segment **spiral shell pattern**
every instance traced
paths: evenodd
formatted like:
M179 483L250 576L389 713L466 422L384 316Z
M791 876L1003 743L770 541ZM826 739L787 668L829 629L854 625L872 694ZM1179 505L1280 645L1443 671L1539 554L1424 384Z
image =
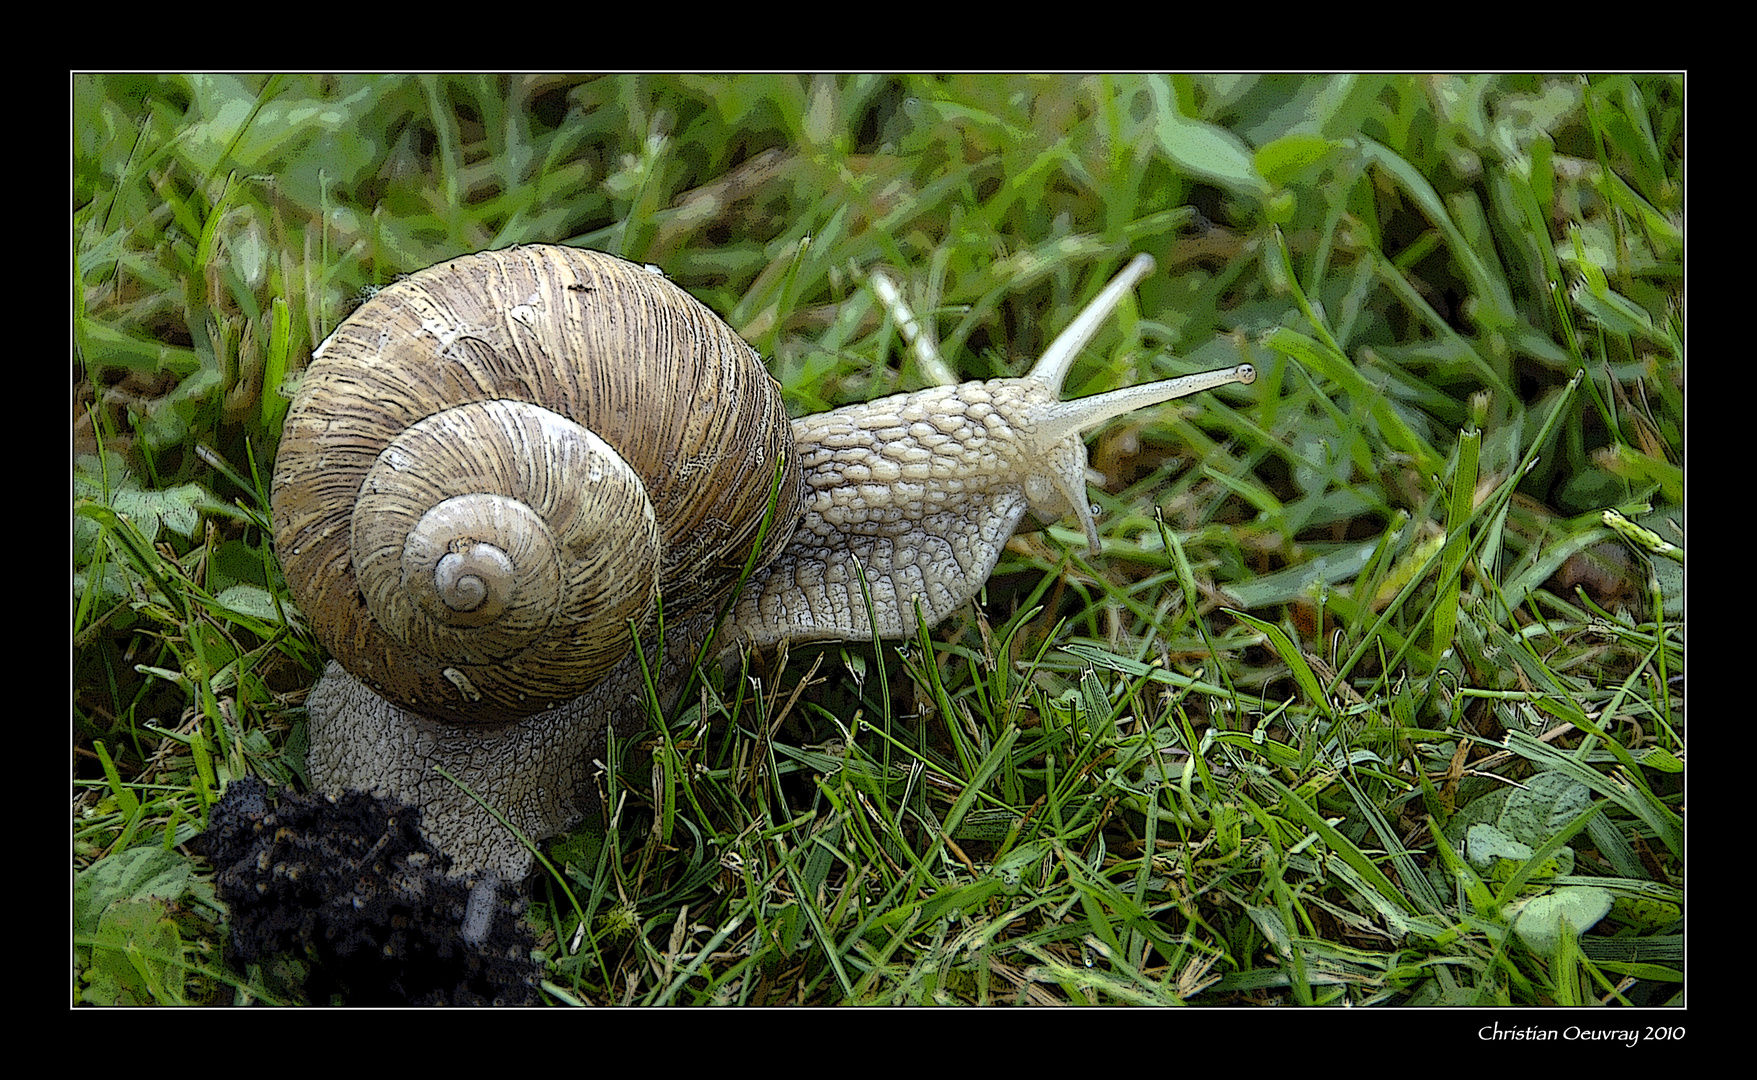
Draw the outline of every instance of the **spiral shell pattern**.
M430 715L495 723L547 709L585 692L652 628L658 604L668 620L712 610L726 598L749 560L773 490L780 496L757 566L782 549L798 512L799 465L778 389L748 345L702 305L655 272L596 252L537 245L467 256L422 271L384 289L351 316L314 355L283 434L273 489L277 545L293 594L323 643L349 671L392 701Z

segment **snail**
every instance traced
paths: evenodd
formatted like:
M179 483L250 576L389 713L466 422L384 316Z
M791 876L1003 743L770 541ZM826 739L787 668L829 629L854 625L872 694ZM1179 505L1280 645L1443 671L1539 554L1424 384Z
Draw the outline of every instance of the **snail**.
M1100 543L1087 492L1083 432L1131 410L1255 376L1248 364L1063 402L1059 390L1071 363L1105 318L1154 264L1138 255L1053 344L1027 376L926 389L791 420L758 354L704 306L657 272L598 252L539 244L464 256L397 280L359 308L315 351L284 429L272 493L277 546L292 594L333 659L308 698L311 782L321 791L363 790L421 808L423 830L459 872L519 880L532 865L528 850L470 792L536 841L558 833L584 816L592 764L611 728L622 735L643 726L648 685L676 692L724 612L714 645L721 651L786 641L907 637L973 598L1027 510L1048 521L1073 512L1094 551Z

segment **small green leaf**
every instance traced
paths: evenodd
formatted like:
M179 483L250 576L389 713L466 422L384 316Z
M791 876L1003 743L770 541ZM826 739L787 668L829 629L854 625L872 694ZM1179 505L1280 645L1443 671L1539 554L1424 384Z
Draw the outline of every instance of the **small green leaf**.
M1179 108L1167 80L1162 78L1150 80L1158 119L1157 135L1160 145L1172 162L1187 173L1216 184L1236 194L1266 199L1271 193L1271 186L1258 171L1249 148L1242 140L1224 128L1185 116Z
M1295 179L1313 165L1322 161L1332 152L1333 144L1321 136L1309 134L1290 134L1268 142L1255 153L1254 162L1257 171L1273 185L1284 186Z
M1472 865L1481 870L1488 870L1499 860L1510 860L1519 862L1531 858L1532 848L1514 839L1495 826L1487 824L1474 824L1468 828L1466 842L1466 854Z
M218 605L230 611L249 616L270 624L279 625L283 609L277 610L272 594L261 586L238 584L226 588L215 598Z
M1510 835L1535 847L1549 840L1560 828L1586 809L1591 800L1590 790L1582 783L1558 772L1542 772L1531 777L1523 787L1510 792L1499 823Z
M1610 912L1617 921L1641 930L1658 930L1677 922L1681 917L1681 905L1657 898L1615 894Z
M1554 957L1565 933L1576 937L1596 925L1612 908L1612 896L1607 891L1593 887L1566 887L1529 899L1508 904L1504 912L1514 921L1515 932L1531 951L1543 957Z
M153 899L115 901L104 910L90 946L90 966L84 973L88 984L81 994L81 1000L92 1005L184 1004L183 972L175 962L182 955L183 942L175 924L168 916L164 901Z

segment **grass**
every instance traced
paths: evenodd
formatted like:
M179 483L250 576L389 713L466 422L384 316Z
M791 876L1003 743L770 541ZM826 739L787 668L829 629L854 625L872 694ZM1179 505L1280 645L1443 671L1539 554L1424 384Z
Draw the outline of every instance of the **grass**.
M708 671L689 701L612 755L607 818L554 841L532 890L550 1000L560 1003L1650 1005L1682 1003L1683 727L1682 78L1671 76L1048 77L74 77L74 1000L96 1003L299 1000L304 961L231 970L207 866L184 849L230 778L303 782L303 696L323 661L280 581L265 497L290 378L366 288L459 253L521 242L570 242L657 264L721 314L767 357L795 415L923 385L933 378L869 283L883 266L960 379L1019 373L1131 253L1148 251L1161 265L1075 367L1068 396L1208 367L1256 364L1259 380L1115 422L1089 440L1105 548L1093 556L1069 520L1015 538L980 602L913 642L803 648Z

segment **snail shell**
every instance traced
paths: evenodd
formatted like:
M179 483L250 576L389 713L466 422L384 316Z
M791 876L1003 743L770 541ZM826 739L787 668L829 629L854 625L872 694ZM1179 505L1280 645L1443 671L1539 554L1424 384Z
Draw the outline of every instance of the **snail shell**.
M786 544L802 489L797 454L778 388L752 349L700 303L659 274L604 254L556 246L528 246L461 257L400 279L355 311L316 352L285 428L272 494L277 545L293 593L324 644L345 668L389 700L423 714L469 721L505 721L549 709L586 691L652 630L659 613L708 613L727 600L751 557L774 492L776 504L756 565L766 564Z

